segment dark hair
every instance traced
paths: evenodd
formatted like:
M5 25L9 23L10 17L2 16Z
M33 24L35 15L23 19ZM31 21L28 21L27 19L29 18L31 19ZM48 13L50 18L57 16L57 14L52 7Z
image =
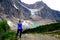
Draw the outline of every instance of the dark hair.
M21 20L18 21L21 22Z

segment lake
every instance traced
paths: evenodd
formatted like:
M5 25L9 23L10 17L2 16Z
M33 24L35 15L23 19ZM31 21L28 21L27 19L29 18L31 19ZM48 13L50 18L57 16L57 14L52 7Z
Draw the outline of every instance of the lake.
M35 23L31 25L30 28L35 28L41 25L39 24Z

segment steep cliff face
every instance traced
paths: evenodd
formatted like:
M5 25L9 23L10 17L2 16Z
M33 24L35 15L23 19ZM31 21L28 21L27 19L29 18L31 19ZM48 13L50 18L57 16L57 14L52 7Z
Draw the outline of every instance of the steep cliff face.
M11 18L13 16L19 18L29 18L30 14L30 11L29 10L25 8L19 3L17 3L21 1L18 0L4 0L0 1L0 12L1 12L5 14L10 16Z
M57 22L60 21L60 15L59 17L60 13L60 12L55 10L53 10L46 5L45 5L43 9L39 11L41 12L38 13L40 17L41 16L44 20L45 19L48 18L46 19L56 20Z

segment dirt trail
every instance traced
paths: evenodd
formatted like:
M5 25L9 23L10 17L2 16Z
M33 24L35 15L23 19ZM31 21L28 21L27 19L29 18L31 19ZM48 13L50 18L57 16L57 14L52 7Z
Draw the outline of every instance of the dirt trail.
M48 35L38 34L23 34L21 39L19 37L18 40L59 40L60 40L60 39L58 39L54 37Z

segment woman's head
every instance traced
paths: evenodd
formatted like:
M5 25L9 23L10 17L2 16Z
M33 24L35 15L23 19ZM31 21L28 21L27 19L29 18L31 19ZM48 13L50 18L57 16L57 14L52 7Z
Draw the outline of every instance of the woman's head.
M18 21L21 22L21 20Z

